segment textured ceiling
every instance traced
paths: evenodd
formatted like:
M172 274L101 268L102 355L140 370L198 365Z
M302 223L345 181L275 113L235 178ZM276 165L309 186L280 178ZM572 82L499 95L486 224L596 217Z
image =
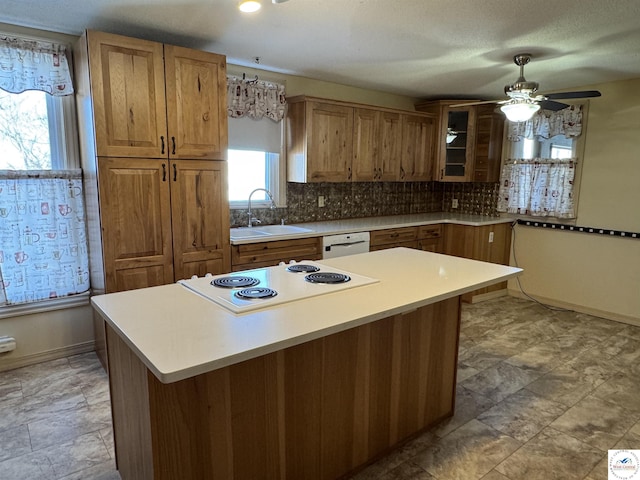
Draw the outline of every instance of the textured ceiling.
M512 62L513 54L531 52L535 58L524 70L527 80L540 82L540 92L577 88L599 83L640 77L640 0L528 0L292 0L278 5L262 0L263 7L258 13L242 14L237 10L238 0L59 0L1 0L0 22L77 35L88 28L172 43L227 55L229 63L421 98L435 97L504 98L503 87L517 79L518 69ZM260 66L254 63L254 57L260 57Z

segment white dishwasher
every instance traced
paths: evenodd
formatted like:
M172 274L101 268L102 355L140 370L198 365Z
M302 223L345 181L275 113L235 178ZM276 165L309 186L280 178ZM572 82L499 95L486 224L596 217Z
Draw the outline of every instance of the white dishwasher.
M369 232L359 232L355 233L341 234L323 237L323 258L332 258L336 257L369 252L370 242L370 236Z

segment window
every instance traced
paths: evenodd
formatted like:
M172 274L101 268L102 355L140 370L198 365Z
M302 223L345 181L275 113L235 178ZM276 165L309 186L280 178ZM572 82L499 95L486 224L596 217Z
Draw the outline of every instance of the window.
M498 211L537 217L555 217L561 219L575 219L580 176L579 161L584 145L582 133L583 107L578 105L556 112L542 111L531 120L525 123L517 123L507 122L507 132L506 154L501 173Z
M9 315L16 314L16 308L23 313L31 312L20 305L57 299L89 291L88 257L81 171L78 169L77 136L74 99L69 72L60 72L67 64L64 46L27 39L0 37L3 77L0 83L0 147L3 153L0 160L0 309L8 309ZM7 314L0 310L0 317Z
M0 170L58 170L78 167L77 162L74 121L75 117L73 97L54 97L42 91L30 90L18 94L10 93L0 89L0 148L3 154L0 158Z
M277 122L267 118L256 120L245 117L240 118L229 118L228 182L230 207L239 209L246 208L249 195L255 188L263 188L269 190L278 206L283 206L285 202L285 189L280 187L284 184L284 174L285 170L281 153L283 121ZM256 192L252 198L252 206L265 208L271 205L265 192Z

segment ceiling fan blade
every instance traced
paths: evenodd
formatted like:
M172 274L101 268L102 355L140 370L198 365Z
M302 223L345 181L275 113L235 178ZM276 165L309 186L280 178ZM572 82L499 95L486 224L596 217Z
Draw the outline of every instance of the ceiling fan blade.
M449 107L451 108L469 106L486 104L497 103L502 102L499 100L489 100L485 101L469 102L451 105Z
M547 94L543 95L549 99L572 99L587 98L600 97L601 93L598 91L592 90L590 91L586 91L564 92Z
M558 111L563 109L569 107L569 105L551 100L541 100L537 103L540 105L541 109L553 111Z

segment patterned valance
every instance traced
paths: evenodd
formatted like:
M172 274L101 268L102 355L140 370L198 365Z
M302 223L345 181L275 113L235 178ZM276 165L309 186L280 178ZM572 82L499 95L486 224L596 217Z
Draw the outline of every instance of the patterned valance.
M66 47L62 45L53 43L0 36L0 88L11 93L19 93L29 90L40 90L55 96L73 95L73 88L71 74L68 62Z
M281 84L259 80L249 80L232 76L227 76L227 89L228 115L234 118L238 118L246 116L255 119L259 119L266 117L274 121L279 121L284 118L286 111L286 104L285 87Z
M507 122L508 128L507 139L514 142L519 141L523 138L532 139L536 137L540 137L548 139L557 135L563 135L567 138L580 136L582 131L582 105L575 105L555 112L546 110L540 110L529 120L525 122Z

